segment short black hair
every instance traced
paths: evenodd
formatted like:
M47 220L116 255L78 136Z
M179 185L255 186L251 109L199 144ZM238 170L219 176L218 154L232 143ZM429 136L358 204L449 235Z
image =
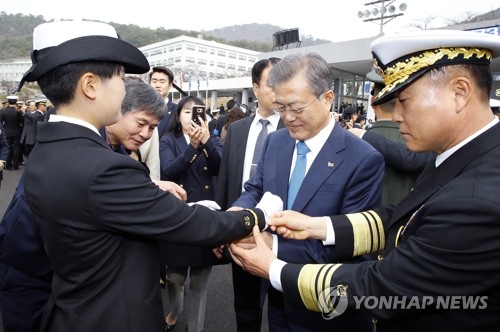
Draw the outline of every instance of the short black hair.
M152 70L149 75L149 80L151 83L151 78L154 72L161 72L167 75L169 78L170 83L173 83L174 79L174 75L172 71L168 68L164 66L156 66L152 68Z

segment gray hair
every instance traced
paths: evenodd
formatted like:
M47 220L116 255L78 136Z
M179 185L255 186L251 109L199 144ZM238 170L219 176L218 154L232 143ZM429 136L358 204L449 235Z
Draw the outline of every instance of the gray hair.
M287 82L292 79L301 72L304 72L306 80L311 91L318 97L322 94L330 89L332 79L331 70L326 61L319 55L315 53L309 53L305 54L292 54L285 57L273 66L269 74L268 85L274 90L279 85Z
M159 92L154 89L153 87L141 80L138 80L134 78L126 78L125 83L126 94L122 104L121 113L124 117L128 112L144 111L148 114L156 117L160 120L167 114L167 107L165 102Z

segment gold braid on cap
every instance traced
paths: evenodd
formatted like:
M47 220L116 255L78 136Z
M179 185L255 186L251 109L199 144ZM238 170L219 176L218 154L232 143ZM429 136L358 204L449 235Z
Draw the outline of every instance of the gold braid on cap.
M397 62L383 70L379 65L375 58L374 61L375 70L384 80L385 86L377 95L377 97L385 94L385 93L394 89L396 85L404 82L413 74L433 65L446 56L451 65L457 57L461 55L461 59L468 59L474 56L478 59L485 58L490 61L493 53L488 49L465 47L460 47L458 48L439 48L422 52L418 54Z

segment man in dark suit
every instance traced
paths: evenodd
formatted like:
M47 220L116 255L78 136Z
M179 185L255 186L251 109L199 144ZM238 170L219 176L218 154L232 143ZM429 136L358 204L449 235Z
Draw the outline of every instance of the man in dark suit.
M379 38L372 43L371 48L377 67L387 86L373 100L374 105L396 98L394 118L399 124L409 149L413 151L435 151L439 156L419 177L413 190L399 204L355 214L331 216L331 222L323 218L312 218L290 211L277 214L269 224L287 226L277 230L288 237L298 239L314 237L335 245L338 254L345 257L386 249L380 260L356 264L298 265L279 262L261 240L258 230L253 232L258 246L249 252L233 245L233 251L245 268L259 275L270 277L273 285L282 291L288 303L324 313L331 317L358 309L378 316L377 331L498 331L500 324L500 265L498 261L500 229L498 222L500 211L497 194L500 183L500 121L492 114L488 101L492 80L489 64L491 59L500 56L500 38L494 35L466 31L427 30ZM446 125L435 121L436 116L446 120ZM370 301L362 300L367 295Z
M169 99L169 93L173 87L174 83L174 75L172 71L168 68L164 66L157 66L152 68L151 72L149 74L149 81L150 85L154 87L158 91L165 101L167 108L167 113L165 117L161 120L157 127L158 131L158 140L168 131L169 125L172 120L170 115L175 114L176 108L176 104Z
M3 171L6 164L6 161L8 157L9 150L9 146L6 138L5 133L3 126L0 121L0 186L3 179Z
M28 159L30 153L36 143L37 121L44 121L47 103L47 99L40 99L35 101L35 105L36 109L32 111L26 111L24 115L24 124L22 133L21 137L21 141L24 145L24 153Z
M48 256L54 269L52 291L42 320L42 331L164 331L163 312L158 279L159 273L158 240L212 247L246 236L253 225L265 226L264 213L259 209L225 212L218 212L199 205L191 207L170 194L162 191L151 181L145 167L129 157L114 153L98 133L98 128L116 123L120 116L120 106L125 95L124 80L125 72L140 74L148 71L149 63L139 49L119 39L114 27L104 23L85 21L61 21L42 24L35 28L33 36L33 64L21 81L20 88L26 82L37 81L42 91L57 109L57 115L53 115L48 123L40 123L38 130L38 140L25 171L25 196L38 222ZM60 80L61 75L70 75L74 80Z
M259 107L255 115L232 123L225 138L224 148L219 171L216 198L217 203L224 209L229 208L240 195L243 188L243 183L249 179L252 170L257 165L252 165L256 142L263 127L261 119L267 120L266 129L268 134L285 126L273 109L274 93L267 84L268 75L273 65L280 60L276 58L258 60L254 65L252 71L252 77L253 91L259 101ZM234 307L236 315L237 331L260 331L262 318L262 306L265 299L265 290L261 291L261 279L246 272L237 265L233 263L232 268L234 299Z
M211 135L213 134L218 122L218 120L221 116L220 111L219 109L214 109L212 112L212 120L210 120L208 125L209 131Z
M9 154L6 161L5 169L10 170L18 170L19 166L21 150L20 138L22 133L23 117L22 111L17 109L16 105L18 97L14 95L7 96L8 106L0 112L0 121L3 125L8 144L9 144Z
M273 66L269 74L268 83L275 93L275 109L289 130L279 130L269 135L263 149L262 156L258 163L255 176L251 177L244 185L245 190L232 206L247 207L255 206L265 192L270 192L280 197L286 204L287 209L309 213L316 216L334 213L348 213L379 206L381 197L384 165L383 157L368 144L349 133L335 122L330 112L335 93L330 89L331 71L325 60L315 53L289 55ZM268 294L269 311L268 318L271 331L286 331L290 330L313 331L328 329L344 329L349 327L351 331L363 331L371 324L368 316L347 315L336 321L325 321L320 314L301 309L293 308L283 301L281 294L270 288ZM317 240L308 240L304 242L290 241L264 231L267 242L278 255L280 259L297 263L314 263L338 261L334 249ZM293 202L293 188L296 188L295 173L296 163L305 167L305 176ZM305 144L310 151L305 154L305 165L303 156L298 156L300 149Z

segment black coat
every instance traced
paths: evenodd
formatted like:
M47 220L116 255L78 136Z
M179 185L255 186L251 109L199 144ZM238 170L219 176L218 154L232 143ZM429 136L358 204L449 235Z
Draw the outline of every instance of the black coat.
M4 127L6 137L21 137L23 124L23 116L21 112L16 111L15 107L9 106L0 112L0 121Z
M44 316L43 331L164 331L164 317L159 285L158 240L212 247L249 235L255 220L251 211L217 212L201 206L190 207L170 194L159 189L150 179L145 168L132 158L112 152L100 135L85 127L64 122L39 123L38 142L31 154L25 173L25 192L27 201L38 221L48 255L54 269L52 292ZM261 210L255 210L259 225L262 229L265 223Z
M463 296L472 296L469 301L476 301L480 308L465 310L437 310L434 305L428 305L423 309L416 309L392 310L376 306L369 309L364 305L359 309L379 316L377 331L498 331L500 327L500 240L498 189L500 185L500 124L497 124L458 150L436 168L431 164L423 171L413 190L397 205L357 214L332 217L335 233L337 255L347 257L357 254L375 252L385 247L385 251L378 261L355 264L330 264L305 267L301 265L287 264L281 274L285 299L297 305L307 305L310 310L318 310L318 299L323 290L339 289L340 284L345 287L349 310L356 306L353 296L371 295L380 298L384 296L418 296L422 305L424 296L431 297L435 305L439 296L458 296L461 301ZM462 309L465 302L459 302Z

